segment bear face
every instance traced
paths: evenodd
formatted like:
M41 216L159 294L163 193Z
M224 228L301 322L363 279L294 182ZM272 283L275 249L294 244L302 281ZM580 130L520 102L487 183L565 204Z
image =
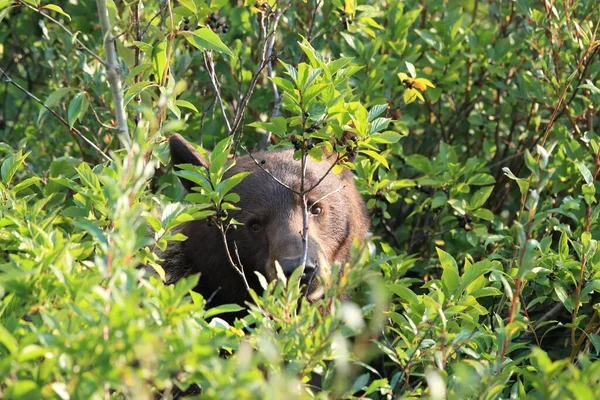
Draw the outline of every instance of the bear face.
M296 193L301 191L301 162L293 160L293 150L287 149L277 151L256 153L253 157L245 156L237 158L236 163L226 174L226 178L241 172L251 172L233 191L240 196L239 210L230 212L230 216L244 224L227 231L226 238L231 258L230 260L219 228L208 225L206 221L194 221L183 224L181 231L188 239L182 242L173 242L161 256L168 282L173 282L185 276L197 273L202 274L196 290L210 301L210 306L229 303L244 304L249 298L244 282L231 264L241 265L249 285L260 294L261 288L254 271L258 271L270 281L276 279L275 261L279 262L285 275L290 275L301 263L304 219L301 209L302 198ZM307 195L308 213L308 252L302 280L307 298L311 301L319 300L324 291L321 283L331 282L331 267L334 263L344 265L349 261L351 245L355 239L361 243L369 228L365 204L355 187L352 175L348 170L336 176L329 171L332 161L315 162L309 159L306 166L304 188L313 188ZM206 160L179 135L172 135L169 140L173 164L190 164L207 167ZM194 184L182 179L184 185L189 191ZM261 160L260 168L254 160Z

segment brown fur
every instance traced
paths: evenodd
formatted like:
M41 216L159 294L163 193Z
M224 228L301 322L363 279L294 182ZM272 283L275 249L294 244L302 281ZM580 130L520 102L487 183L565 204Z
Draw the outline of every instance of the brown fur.
M258 271L270 281L276 278L275 260L279 261L287 275L298 266L302 249L302 238L303 222L300 197L278 183L248 156L238 157L235 165L226 173L226 177L244 171L252 172L233 191L240 195L239 210L230 212L230 216L245 224L228 233L227 238L233 260L237 262L236 247L248 281L252 288L260 293L260 287L254 271ZM307 266L313 266L324 282L330 282L331 265L335 263L343 265L350 261L350 249L354 240L361 242L367 233L369 226L364 202L356 189L352 175L348 170L338 175L329 173L317 187L308 194L308 204L317 201L322 211L319 216L309 216L309 238ZM210 306L228 303L244 304L249 298L241 277L234 271L227 258L224 244L218 228L207 225L207 221L191 221L179 228L189 238L183 242L173 242L161 255L168 282L174 282L183 277L197 273L202 273L196 290L211 300ZM254 153L255 160L263 161L262 167L279 180L295 190L300 191L301 163L293 160L293 150ZM187 163L207 166L206 160L178 134L170 137L172 161L175 165ZM307 163L305 187L310 187L326 174L332 161L312 162ZM318 279L310 279L306 297L315 301L323 292ZM184 186L190 191L192 183L183 179ZM258 233L250 230L260 225L261 229Z

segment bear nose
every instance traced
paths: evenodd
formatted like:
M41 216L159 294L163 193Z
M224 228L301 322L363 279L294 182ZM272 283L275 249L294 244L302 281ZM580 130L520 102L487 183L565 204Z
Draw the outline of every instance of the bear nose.
M318 270L318 264L311 260L307 260L303 273L301 277L301 284L308 285L312 280L316 274ZM282 270L286 277L290 277L293 272L299 267L301 262L300 258L295 258L291 259L283 259L280 263Z

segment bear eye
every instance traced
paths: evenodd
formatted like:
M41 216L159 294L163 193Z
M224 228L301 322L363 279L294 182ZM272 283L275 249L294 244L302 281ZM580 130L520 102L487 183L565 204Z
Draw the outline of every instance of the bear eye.
M322 206L318 204L314 204L310 209L310 212L312 216L318 216L322 214L323 210Z
M262 230L262 226L259 221L253 220L254 221L249 221L247 224L248 228L253 232L258 232Z

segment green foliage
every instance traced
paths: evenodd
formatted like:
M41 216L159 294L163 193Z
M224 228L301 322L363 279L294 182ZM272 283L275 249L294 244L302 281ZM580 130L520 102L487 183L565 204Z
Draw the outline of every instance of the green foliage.
M120 135L114 122L114 103L106 78L105 53L95 2L0 0L0 72L3 76L0 121L0 397L14 399L174 396L180 390L199 384L206 398L549 398L593 398L600 390L600 346L599 317L600 267L597 180L599 161L598 117L600 66L597 34L600 12L595 1L554 2L372 1L181 1L107 2L116 42L131 137ZM239 200L231 191L244 177L244 173L225 179L233 155L262 147L268 137L270 147L294 147L296 159L338 154L332 174L351 168L371 214L373 237L364 249L354 249L354 263L339 273L323 299L312 305L303 300L294 276L267 283L263 294L254 293L246 316L229 325L222 317L241 308L232 304L207 310L203 296L192 291L200 277L191 277L166 287L156 251L185 238L177 228L184 222L205 218L223 222ZM185 165L170 174L166 136L176 131L211 150L209 170ZM199 185L189 194L184 193L177 176ZM158 277L147 277L140 264L153 267ZM109 163L94 146L111 156Z

